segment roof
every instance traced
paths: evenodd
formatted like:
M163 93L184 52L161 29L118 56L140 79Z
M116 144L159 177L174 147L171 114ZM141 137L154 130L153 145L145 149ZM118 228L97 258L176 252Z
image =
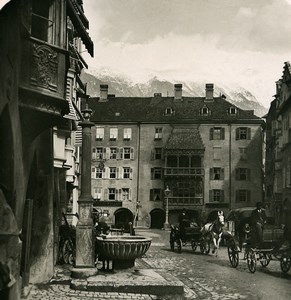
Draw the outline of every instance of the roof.
M198 129L194 128L190 129L182 128L174 128L165 147L165 149L176 149L181 150L194 149L198 149L204 150L204 146Z
M254 115L252 111L242 110L226 100L222 97L214 97L213 101L205 100L205 97L183 97L181 101L174 100L174 97L114 97L110 98L105 102L100 102L98 98L90 98L88 101L89 106L93 111L91 121L96 123L113 122L137 122L160 123L213 123L218 122L237 123L241 122L252 123L265 123L262 119ZM206 107L210 110L210 115L201 115L201 108ZM238 113L234 115L230 115L228 111L230 107L235 107ZM166 109L169 109L173 112L165 115Z

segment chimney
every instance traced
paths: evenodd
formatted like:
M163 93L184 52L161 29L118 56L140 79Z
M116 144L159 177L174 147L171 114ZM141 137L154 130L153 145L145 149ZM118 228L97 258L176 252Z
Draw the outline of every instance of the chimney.
M206 83L206 93L205 100L213 100L213 94L214 88L214 84L210 83Z
M103 102L109 101L108 100L108 85L106 84L100 84L100 100L98 101Z
M182 84L175 84L174 87L175 88L174 93L174 100L182 100Z

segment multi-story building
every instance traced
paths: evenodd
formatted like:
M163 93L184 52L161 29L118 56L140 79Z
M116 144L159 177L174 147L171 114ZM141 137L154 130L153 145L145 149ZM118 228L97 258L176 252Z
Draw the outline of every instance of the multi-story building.
M286 217L290 218L291 210L291 128L291 74L291 66L289 62L285 62L282 76L276 83L276 91L275 98L272 102L268 113L266 116L266 170L266 198L270 204L276 220L279 223L285 222Z
M101 85L100 98L90 98L89 104L94 112L91 119L95 124L92 145L92 195L95 200L95 205L109 212L108 222L117 225L134 220L137 226L162 227L165 217L165 198L164 191L168 185L171 192L168 197L170 223L176 222L180 210L185 207L194 218L200 219L218 209L226 212L230 209L253 205L262 199L263 169L262 162L262 143L264 122L251 111L242 110L227 101L224 96L214 97L214 84L206 84L206 97L182 97L182 84L176 84L173 97L164 97L158 92L152 97L116 97L108 94L108 85Z
M76 48L77 36L81 39L90 54L93 55L93 44L87 32L88 22L84 14L81 0L11 0L0 11L0 51L1 55L0 78L0 205L0 262L8 267L11 277L16 280L9 290L9 299L19 299L21 290L31 283L35 283L50 279L52 277L59 250L58 228L62 209L66 207L70 193L77 184L77 176L74 143L74 135L72 131L77 129L78 114L81 118L78 108L81 97L85 97L83 85L78 75L85 64Z

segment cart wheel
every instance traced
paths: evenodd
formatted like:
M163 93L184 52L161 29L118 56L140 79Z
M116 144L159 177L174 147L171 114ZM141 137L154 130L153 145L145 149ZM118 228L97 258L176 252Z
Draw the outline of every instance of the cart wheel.
M228 247L228 254L229 260L231 264L232 267L235 268L238 266L239 262L239 254L234 247Z
M70 240L66 240L64 243L62 250L62 254L64 263L67 264L73 264L73 250L72 246L69 241Z
M179 239L175 242L177 243L177 247L178 253L181 253L182 249L182 241L183 240Z
M283 254L280 261L280 264L282 272L286 273L290 270L291 264L291 257L289 255L285 254Z
M256 269L256 256L255 252L251 250L247 254L247 262L248 268L251 273L255 273Z
M205 250L205 241L201 241L200 244L200 252L203 254Z
M197 243L193 241L191 242L192 250L195 252L197 248Z
M267 267L269 264L272 257L271 258L271 254L263 253L263 255L260 261L260 262L263 267Z

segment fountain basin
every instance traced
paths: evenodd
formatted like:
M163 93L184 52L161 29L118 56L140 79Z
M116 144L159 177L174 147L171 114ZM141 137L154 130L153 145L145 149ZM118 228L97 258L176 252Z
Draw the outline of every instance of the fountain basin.
M97 244L99 255L105 259L112 260L115 269L122 269L129 268L134 266L135 259L142 257L146 253L149 248L151 244L151 238L140 236L107 236L103 238L97 238Z

